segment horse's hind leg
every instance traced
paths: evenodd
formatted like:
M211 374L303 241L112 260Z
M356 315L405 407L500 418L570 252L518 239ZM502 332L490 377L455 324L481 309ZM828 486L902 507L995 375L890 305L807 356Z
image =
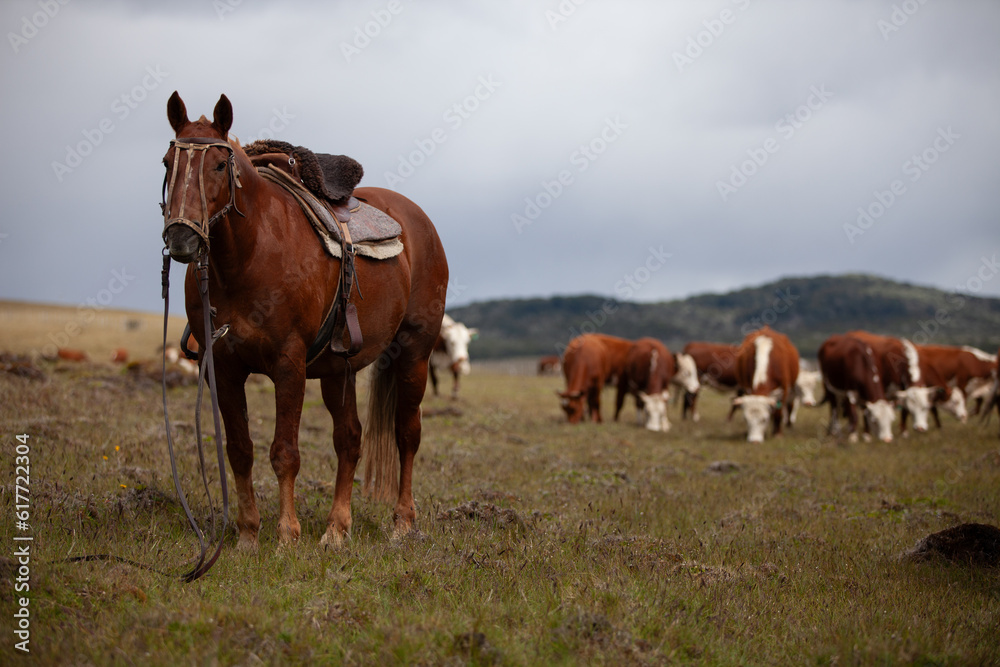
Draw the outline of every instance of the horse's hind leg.
M294 485L300 466L300 458L298 446L298 436L305 391L305 373L304 364L296 365L290 361L274 375L276 414L276 422L274 438L270 450L270 460L278 481L279 499L279 516L277 530L280 542L285 543L297 541L301 533L301 527L296 515L294 504L295 500Z
M399 453L400 471L398 499L394 509L394 526L393 539L398 538L411 531L416 519L415 503L412 492L412 481L413 463L420 444L421 436L421 419L420 406L426 385L427 363L418 361L409 364L398 364L396 368L397 376L397 403L395 423L397 448Z
M333 505L329 514L327 529L319 544L332 547L338 547L343 543L343 538L349 536L352 524L351 513L351 500L355 473L360 455L361 425L357 412L355 376L352 372L346 381L343 375L326 377L321 380L323 400L333 419L334 425L334 433L333 437L338 463Z

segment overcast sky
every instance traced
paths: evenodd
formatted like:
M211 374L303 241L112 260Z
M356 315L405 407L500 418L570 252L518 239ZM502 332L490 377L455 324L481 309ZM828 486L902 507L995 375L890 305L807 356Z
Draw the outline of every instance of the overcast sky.
M591 293L638 301L655 301L764 283L785 276L866 272L954 291L1000 296L1000 249L1000 4L994 0L864 2L850 0L689 2L581 0L292 2L185 0L154 11L146 3L25 0L0 4L2 101L0 298L78 305L99 297L109 308L159 309L161 158L172 135L164 110L171 92L179 91L192 118L210 113L222 92L234 103L233 133L245 142L265 135L359 160L367 172L361 185L392 187L419 203L435 222L450 258L450 306L489 299ZM180 313L180 269L174 267L175 302Z

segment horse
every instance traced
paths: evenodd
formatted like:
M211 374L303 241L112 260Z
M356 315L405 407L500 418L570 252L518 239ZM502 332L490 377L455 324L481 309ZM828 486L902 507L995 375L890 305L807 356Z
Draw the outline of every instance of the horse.
M167 104L167 116L175 137L163 160L166 170L163 205L165 250L172 259L188 265L185 277L185 309L201 356L211 344L219 406L226 437L226 453L234 476L238 502L238 549L257 550L261 522L253 487L254 448L249 434L245 382L251 373L265 374L274 382L276 421L269 459L279 485L278 537L281 544L297 542L302 528L296 515L294 485L300 466L298 435L307 378L320 378L323 401L333 420L333 443L338 462L333 503L319 544L336 549L350 536L352 486L360 457L366 458L364 493L394 505L394 540L412 531L417 516L412 492L412 467L421 439L420 405L426 387L428 360L439 334L448 283L448 263L434 224L420 207L399 193L376 187L356 188L353 196L390 216L401 225L402 253L386 260L355 257L357 320L364 338L354 355L326 346L319 355L307 361L307 354L333 304L341 274L341 261L327 254L298 202L288 191L259 174L236 139L229 136L234 114L228 97L221 95L211 119L189 120L184 102L175 90ZM207 284L213 310L212 325L226 335L206 342L196 261L207 264ZM361 369L372 366L365 430L357 414L356 375Z

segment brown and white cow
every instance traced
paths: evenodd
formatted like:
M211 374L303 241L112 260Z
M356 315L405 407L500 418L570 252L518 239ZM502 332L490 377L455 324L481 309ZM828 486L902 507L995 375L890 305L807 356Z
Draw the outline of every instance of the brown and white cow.
M537 373L539 376L558 373L561 367L561 361L559 356L555 355L548 355L540 358L537 367Z
M741 407L748 427L747 441L752 442L763 442L768 419L772 421L775 435L779 435L792 401L800 364L798 351L786 336L766 326L746 336L738 349L736 361L736 375L739 388L745 391L744 395L733 398L733 405Z
M669 398L669 386L676 373L676 360L663 343L656 339L647 337L640 339L633 344L627 353L623 370L619 376L616 399L615 420L617 421L626 397L629 393L634 396L640 422L647 430L668 432L670 425L667 416L667 406Z
M685 346L683 353L692 359L695 365L700 386L706 385L723 392L736 391L738 385L735 368L738 346L711 342L693 341ZM694 422L701 418L697 410L697 402L699 390L685 392L681 418L687 418L689 411ZM730 412L730 419L735 409Z
M607 348L600 338L593 334L584 334L571 340L563 354L562 367L566 383L566 391L558 392L560 403L570 423L579 423L585 418L585 409L591 421L601 423L600 402L601 394L610 373L610 359Z
M973 374L982 373L986 382L992 375L991 364L979 360L973 353L956 347L940 345L917 345L922 376L925 384L935 389L931 411L937 427L941 429L941 423L936 407L940 405L964 424L968 418L968 412L964 387L970 384Z
M863 330L855 330L846 334L859 339L872 347L885 388L887 398L894 400L902 407L901 424L901 434L905 437L907 433L907 417L912 412L914 429L921 432L928 431L928 419L935 390L926 386L920 369L919 354L914 344L908 340L874 334Z
M976 348L968 346L957 347L938 345L918 346L922 368L930 367L948 387L954 387L951 405L945 403L945 408L962 421L966 421L968 414L967 409L963 411L962 406L967 398L977 398L976 413L981 407L983 398L988 396L996 373L997 357Z
M436 367L446 368L450 371L454 379L451 397L456 400L458 393L460 376L469 374L471 369L469 358L468 346L478 334L478 329L468 327L445 314L443 318L440 332L428 365L428 370L433 392L435 396L439 395Z
M875 353L871 347L860 339L845 335L833 335L822 344L818 352L818 358L827 396L825 400L831 403L829 433L837 433L839 424L838 415L842 412L849 418L849 442L857 441L857 404L863 408L866 418L874 427L880 440L887 443L892 441L892 423L895 418L895 407L886 397L884 382L879 370Z
M789 413L788 420L789 425L794 425L796 421L798 411L801 406L816 407L818 404L816 397L816 389L821 386L822 376L821 371L808 369L800 364L800 369L798 377L796 381L793 402Z

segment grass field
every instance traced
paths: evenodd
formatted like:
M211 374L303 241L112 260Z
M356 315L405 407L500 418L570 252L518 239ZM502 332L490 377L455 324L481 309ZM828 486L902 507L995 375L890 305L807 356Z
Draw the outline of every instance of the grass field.
M562 379L520 373L531 364L475 364L458 400L425 399L424 436L414 475L419 531L398 543L390 541L391 509L354 494L354 537L342 551L326 552L318 547L332 499L335 460L330 423L314 381L309 384L301 430L302 469L297 484L297 508L304 532L298 545L279 549L274 532L277 515L276 482L267 458L274 418L272 385L265 381L248 385L251 429L257 454L256 487L263 523L259 554L238 554L233 531L214 570L194 584L119 562L59 562L74 555L113 554L177 575L197 552L171 484L158 386L105 364L45 365L45 382L0 373L0 441L2 472L0 664L18 664L13 616L23 595L30 596L30 657L39 664L481 664L958 664L1000 664L1000 575L939 563L900 563L896 556L927 534L961 522L1000 523L1000 453L996 420L986 427L946 420L944 429L887 444L839 442L824 435L824 411L805 409L794 432L756 446L745 442L740 416L727 424L725 398L706 391L700 423L680 422L674 407L669 434L650 433L636 426L631 401L620 423L567 425L554 394ZM171 416L176 420L184 484L201 516L208 510L194 478L193 387L170 391ZM29 435L30 489L28 531L15 525L15 457L19 434ZM30 593L14 592L20 570L14 537L30 535ZM605 418L614 397L605 392Z

